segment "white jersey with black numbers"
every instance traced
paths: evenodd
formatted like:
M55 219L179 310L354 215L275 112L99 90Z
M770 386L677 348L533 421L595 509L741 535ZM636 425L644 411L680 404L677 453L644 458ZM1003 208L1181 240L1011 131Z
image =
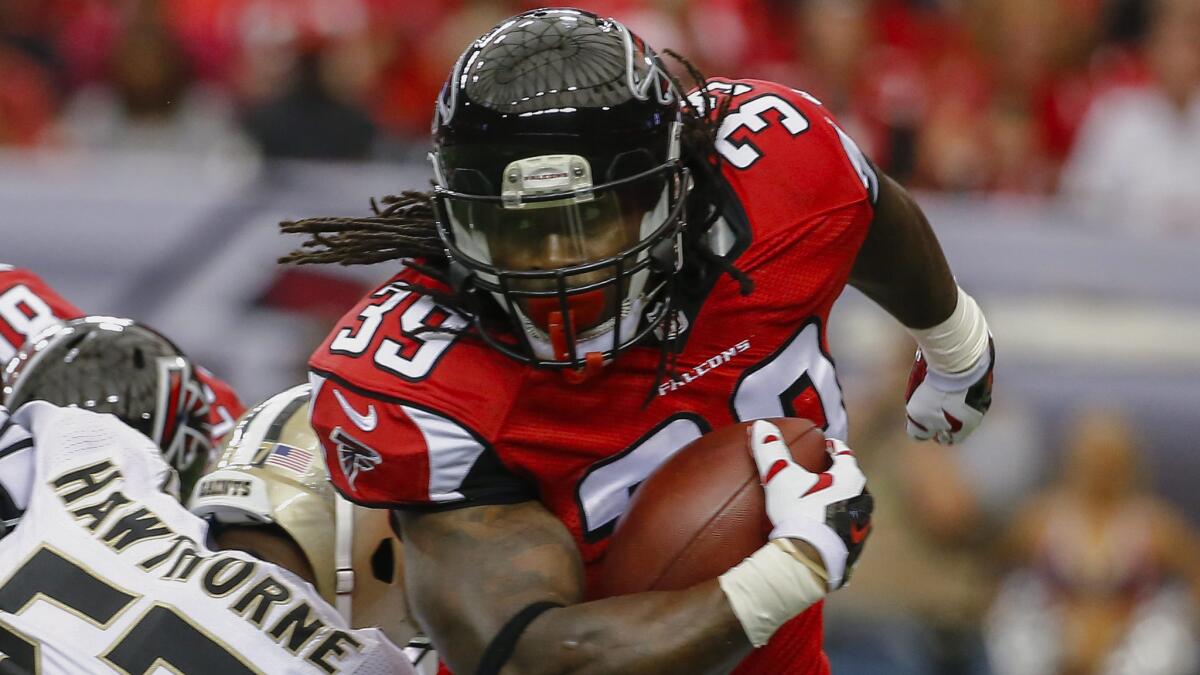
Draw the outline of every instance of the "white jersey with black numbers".
M45 674L121 673L246 674L414 673L406 657L378 629L349 629L340 615L321 599L313 587L285 570L236 551L213 551L205 545L207 526L161 489L172 474L149 439L110 416L34 401L9 417L0 407L0 479L3 507L21 514L15 528L0 540L0 671Z

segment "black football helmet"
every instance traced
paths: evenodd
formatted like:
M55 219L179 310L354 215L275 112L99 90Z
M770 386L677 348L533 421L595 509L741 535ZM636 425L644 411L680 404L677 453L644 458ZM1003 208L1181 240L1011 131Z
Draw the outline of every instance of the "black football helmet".
M439 232L446 246L455 285L493 297L512 320L513 335L487 327L476 312L475 327L489 344L515 359L543 367L592 370L648 335L669 313L672 280L680 268L684 202L691 181L680 157L681 97L653 50L619 22L575 9L538 9L509 18L472 43L460 57L438 99L433 125L436 212Z
M212 452L208 405L200 383L195 379L193 364L174 343L156 331L127 319L93 316L56 325L31 338L4 368L1 402L12 411L29 401L38 400L112 414L152 439L162 450L164 458L180 475L182 496L186 496L204 468Z

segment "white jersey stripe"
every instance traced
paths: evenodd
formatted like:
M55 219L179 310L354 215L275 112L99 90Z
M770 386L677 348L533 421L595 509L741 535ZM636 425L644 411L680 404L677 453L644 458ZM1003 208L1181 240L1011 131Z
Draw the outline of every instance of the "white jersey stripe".
M310 398L311 401L317 401L321 391L328 378L309 371L308 378L311 389ZM312 418L313 406L309 406L309 421L311 426Z
M401 406L403 410L420 430L427 446L429 461L429 481L428 490L431 501L442 502L464 499L460 490L463 481L485 448L471 433L450 419L415 407Z
M870 163L854 141L846 134L830 119L826 118L827 122L834 128L846 153L861 181L864 187L868 192L870 200L873 204L878 200L879 180Z

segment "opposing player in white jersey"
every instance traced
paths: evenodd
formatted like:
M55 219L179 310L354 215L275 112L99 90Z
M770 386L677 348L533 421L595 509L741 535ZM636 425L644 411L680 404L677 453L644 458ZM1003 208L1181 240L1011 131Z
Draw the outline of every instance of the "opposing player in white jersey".
M200 479L189 503L191 512L209 521L213 540L222 549L238 549L285 567L314 584L324 599L333 604L352 627L379 627L396 645L409 645L405 650L421 672L435 672L437 662L409 615L404 591L403 549L389 522L389 511L355 506L334 491L316 434L309 423L311 386L302 384L271 397L243 414L227 439L215 468Z
M280 674L395 673L410 675L414 672L405 656L377 629L355 630L307 584L288 571L238 551L214 551L206 546L207 526L161 489L172 482L173 472L150 439L111 416L33 401L11 415L0 407L0 515L5 524L0 557L0 671L43 674L158 673Z

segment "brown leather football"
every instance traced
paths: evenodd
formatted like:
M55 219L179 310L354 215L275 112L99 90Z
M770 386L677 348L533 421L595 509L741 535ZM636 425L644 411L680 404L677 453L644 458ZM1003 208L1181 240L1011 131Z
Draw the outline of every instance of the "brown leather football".
M765 513L764 495L748 445L747 422L715 430L684 447L661 466L636 490L628 509L618 523L602 563L600 590L604 597L653 590L679 590L717 577L766 544L771 525ZM832 464L822 431L807 419L786 418L770 420L779 426L795 460L810 471L826 471Z

